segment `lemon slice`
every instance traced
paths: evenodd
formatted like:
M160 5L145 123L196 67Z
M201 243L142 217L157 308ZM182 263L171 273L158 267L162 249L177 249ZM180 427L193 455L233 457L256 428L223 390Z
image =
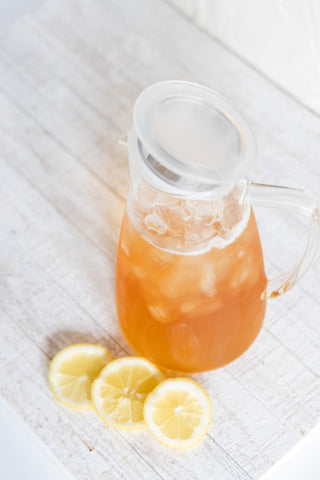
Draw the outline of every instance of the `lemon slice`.
M91 395L91 389L92 383L104 366L110 362L113 358L108 350L101 345L87 344L74 344L62 350L55 355L50 364L49 371L49 381L52 392L57 400L67 406L76 409L88 409L92 408Z
M206 391L197 383L190 379L180 378L168 379L159 384L148 396L144 405L144 417L147 425L153 434L161 443L174 448L189 448L195 446L203 438L207 431L212 420L212 406L210 398Z
M92 386L92 399L94 407L99 416L108 424L118 428L124 428L131 429L144 427L145 423L143 417L143 407L144 401L148 394L164 379L163 375L155 365L146 359L138 357L122 357L111 362L102 370L99 376L94 382Z

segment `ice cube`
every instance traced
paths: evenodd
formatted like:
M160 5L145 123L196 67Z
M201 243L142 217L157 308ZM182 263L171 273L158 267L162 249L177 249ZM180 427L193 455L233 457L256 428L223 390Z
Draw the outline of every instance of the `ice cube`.
M134 197L137 203L139 208L152 210L152 209L154 205L157 200L157 191L147 184L143 183L139 183L136 188L136 189Z
M163 249L178 253L192 253L198 251L205 251L210 248L222 248L233 241L241 234L247 224L244 220L246 209L239 201L241 191L234 188L222 198L215 200L199 200L178 198L155 189L141 181L135 188L132 194L132 210L138 226L137 230L141 233L153 244Z
M249 254L245 261L246 262L241 262L239 267L234 271L234 276L230 284L232 288L239 288L245 284L248 286L256 283L259 277L259 266L256 262L253 254Z
M203 266L202 270L202 274L200 283L200 287L202 291L202 292L211 297L213 297L216 293L215 278L216 278L214 266L212 264L208 264Z
M168 322L167 318L167 314L164 309L164 308L159 305L148 305L148 309L153 317L157 320L163 323L167 323Z
M201 344L196 333L191 326L186 323L179 323L172 324L170 339L170 343L168 343L172 345L172 354L176 361L180 363L184 368L188 367L188 362L192 363L193 359L201 350Z
M197 305L195 302L183 302L180 308L181 313L188 313L195 309Z
M162 218L155 212L153 211L152 213L148 214L145 218L144 222L148 230L151 230L159 234L163 234L167 232L168 228L166 224Z
M136 266L133 267L133 273L137 278L142 279L146 277L146 271L141 267L136 265Z
M127 245L124 239L125 238L122 238L120 244L120 248L122 249L126 256L129 256L129 250Z
M169 231L174 234L183 235L184 231L185 223L189 217L184 210L179 204L175 204L171 205L156 205L154 211L158 218L161 218L164 223Z

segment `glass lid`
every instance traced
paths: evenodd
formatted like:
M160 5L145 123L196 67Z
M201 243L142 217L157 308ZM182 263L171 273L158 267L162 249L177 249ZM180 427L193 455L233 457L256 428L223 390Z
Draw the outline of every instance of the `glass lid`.
M158 170L165 170L170 173L171 178L183 178L187 181L196 181L206 185L217 186L244 178L251 167L255 154L255 143L253 135L247 123L234 107L222 96L210 89L197 84L181 81L167 81L154 84L144 90L137 99L134 106L133 116L134 128L144 154L150 157L158 166Z

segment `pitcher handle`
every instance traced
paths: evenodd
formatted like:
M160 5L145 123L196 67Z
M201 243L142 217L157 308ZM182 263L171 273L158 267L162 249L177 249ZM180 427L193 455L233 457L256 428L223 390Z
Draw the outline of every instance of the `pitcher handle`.
M247 182L246 189L244 193L243 201L252 205L283 208L292 210L292 209L310 219L310 231L305 250L302 258L295 269L277 276L268 280L266 291L266 298L275 298L291 289L304 274L310 266L317 252L320 235L320 211L318 198L313 194L297 189L287 187L253 183Z

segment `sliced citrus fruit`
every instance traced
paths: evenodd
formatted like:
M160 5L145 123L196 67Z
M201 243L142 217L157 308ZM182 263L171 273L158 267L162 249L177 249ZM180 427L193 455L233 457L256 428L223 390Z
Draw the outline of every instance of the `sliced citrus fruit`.
M210 398L207 392L197 383L190 379L180 378L173 378L161 382L148 396L145 401L144 408L144 418L147 425L153 434L159 441L168 446L175 448L189 448L195 446L203 438L207 431L212 420L212 406Z
M110 362L113 358L109 351L101 345L89 344L75 344L63 349L56 354L50 363L49 372L49 381L52 392L57 400L67 406L76 409L88 409L92 408L91 395L91 389L92 383L104 366Z
M165 377L158 368L151 362L141 357L122 357L111 362L102 370L99 376L94 382L92 386L92 399L94 407L99 416L107 423L118 428L127 428L131 429L144 427L145 423L143 417L143 404L146 397Z

